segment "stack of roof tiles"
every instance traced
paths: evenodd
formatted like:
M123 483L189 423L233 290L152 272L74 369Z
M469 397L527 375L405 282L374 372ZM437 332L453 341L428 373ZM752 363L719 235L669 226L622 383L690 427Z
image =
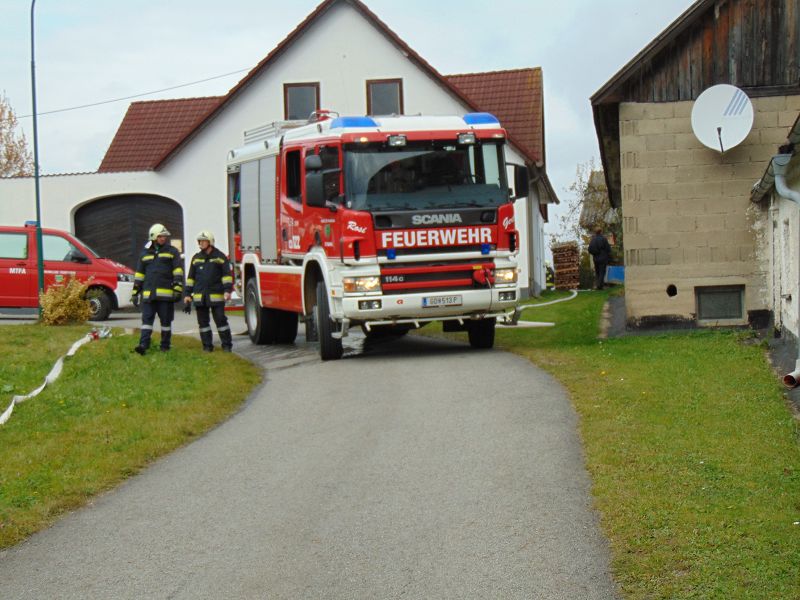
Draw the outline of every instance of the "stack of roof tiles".
M560 290L573 289L578 289L580 281L579 271L580 265L580 252L577 242L565 242L567 243L554 244L551 249L553 256L553 264L555 276L555 288Z

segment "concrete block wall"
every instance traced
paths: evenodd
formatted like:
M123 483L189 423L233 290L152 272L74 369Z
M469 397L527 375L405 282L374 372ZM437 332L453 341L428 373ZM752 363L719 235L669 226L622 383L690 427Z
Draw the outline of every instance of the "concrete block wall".
M660 103L624 103L620 105L620 122L622 203L626 274L626 303L629 322L636 324L663 318L696 320L695 287L706 286L744 285L745 292L745 322L748 311L771 310L771 290L769 284L771 223L766 206L753 205L750 200L751 187L763 174L770 159L785 140L800 110L800 95L752 99L755 113L753 130L740 145L721 154L702 145L693 134L691 126L692 102Z

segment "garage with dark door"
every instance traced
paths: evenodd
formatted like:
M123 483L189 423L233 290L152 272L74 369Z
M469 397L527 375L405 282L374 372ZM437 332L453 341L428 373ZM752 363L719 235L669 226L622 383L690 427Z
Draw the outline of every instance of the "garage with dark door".
M103 257L110 258L135 269L139 254L147 240L150 226L155 223L163 223L172 234L171 240L173 245L183 253L183 220L182 209L178 203L168 198L155 195L133 194L108 197L85 204L75 212L75 235Z

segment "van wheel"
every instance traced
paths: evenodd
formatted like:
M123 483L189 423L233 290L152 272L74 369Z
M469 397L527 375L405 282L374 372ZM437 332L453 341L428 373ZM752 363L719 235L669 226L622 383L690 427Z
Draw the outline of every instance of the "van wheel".
M276 340L278 344L293 344L296 338L298 331L298 314L293 312L276 310L277 315Z
M468 331L468 336L470 344L473 348L485 349L492 348L494 344L496 318L488 318L469 322Z
M314 323L319 340L320 348L320 355L322 360L335 360L341 358L343 351L342 343L341 339L336 339L332 337L334 324L330 318L330 313L328 297L324 281L320 281L317 285L316 292L316 303L314 307Z
M90 315L89 320L94 321L102 321L108 318L112 310L112 300L104 290L99 288L94 288L87 291L86 295L86 299L89 303L90 307Z
M247 282L245 297L245 318L250 339L255 344L270 344L275 343L276 334L275 311L260 306L260 301L257 283L253 277Z

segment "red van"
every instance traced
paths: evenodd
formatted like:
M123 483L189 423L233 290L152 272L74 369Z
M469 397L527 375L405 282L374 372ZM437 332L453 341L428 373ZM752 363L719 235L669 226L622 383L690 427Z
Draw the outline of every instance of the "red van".
M88 283L87 297L91 306L91 320L105 320L112 310L129 306L134 277L134 273L130 268L109 259L102 258L82 242L65 231L42 228L44 276L45 289L52 285L64 282L71 276ZM0 308L38 308L37 294L38 284L36 226L27 224L22 227L0 226Z

